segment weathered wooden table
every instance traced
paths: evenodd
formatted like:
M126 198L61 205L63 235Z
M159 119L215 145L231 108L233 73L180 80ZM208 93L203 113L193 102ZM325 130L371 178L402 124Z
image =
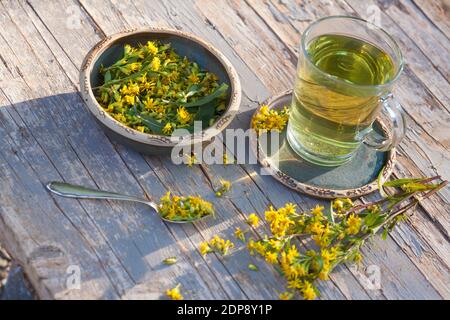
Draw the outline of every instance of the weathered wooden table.
M235 226L244 227L244 215L253 212L262 213L269 203L279 206L292 200L305 210L319 201L291 191L269 176L260 176L258 165L210 166L174 166L169 158L143 156L108 139L88 112L77 91L79 66L86 52L104 36L137 26L166 26L192 32L220 48L238 70L243 86L243 100L240 113L232 126L247 128L252 111L264 98L291 87L301 33L312 20L329 15L355 15L373 19L397 39L406 58L406 68L395 93L405 108L409 122L407 135L399 148L395 177L440 175L450 179L450 20L448 0L346 1L263 1L257 0L235 1L155 1L39 0L19 1L7 0L0 4L0 239L12 255L21 263L40 298L161 298L166 289L181 282L186 298L275 299L284 289L284 281L274 270L250 256L239 241L232 255L225 257L210 255L203 259L198 250L198 244L216 234L232 239ZM378 238L365 246L363 267L344 266L333 272L330 281L320 283L323 299L450 299L450 188L422 203L409 221L395 229L385 242ZM234 181L235 192L241 196L217 200L218 217L215 221L182 226L166 224L141 205L111 202L71 200L52 196L43 188L49 180L59 180L132 194L157 198L170 189L176 193L208 195L212 192L211 181L216 176ZM375 270L381 270L381 287L369 286L367 280ZM162 264L162 259L177 255L179 263L169 267ZM260 272L248 271L248 263L259 264ZM76 277L79 270L81 278L81 289L76 289Z

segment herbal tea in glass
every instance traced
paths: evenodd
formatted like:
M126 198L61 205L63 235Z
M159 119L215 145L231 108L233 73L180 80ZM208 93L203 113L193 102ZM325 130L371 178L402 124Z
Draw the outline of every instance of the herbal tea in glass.
M314 37L314 27L334 19L349 21L353 23L362 23L365 28L363 20L346 17L331 17L315 23L306 31L302 41L302 47L293 95L287 134L290 145L297 153L307 160L316 164L335 167L348 161L363 141L381 150L391 148L401 139L403 127L401 112L389 93L393 82L398 76L401 66L401 55L398 61L395 55L374 43L373 39L367 39L357 34L327 32L323 25ZM387 110L395 138L374 138L372 132L372 124L379 115L383 105ZM357 30L354 26L348 30Z

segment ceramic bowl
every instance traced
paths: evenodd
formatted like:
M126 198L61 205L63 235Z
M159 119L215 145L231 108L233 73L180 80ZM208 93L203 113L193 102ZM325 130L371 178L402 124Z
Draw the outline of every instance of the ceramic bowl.
M141 153L150 154L168 154L177 143L187 143L191 145L200 144L206 144L229 125L238 111L241 99L241 87L237 72L225 56L217 49L203 40L193 35L181 31L162 28L131 29L121 33L106 37L93 47L83 61L80 74L80 84L81 94L89 109L109 136L121 143L132 147ZM228 83L229 89L226 111L213 125L199 132L183 136L175 137L143 133L126 126L113 118L102 108L96 100L92 88L102 84L102 77L99 71L100 65L109 66L122 57L124 44L136 45L140 43L145 43L150 40L157 40L163 43L169 43L180 56L185 56L190 60L198 63L200 67L216 74L219 79L219 83Z

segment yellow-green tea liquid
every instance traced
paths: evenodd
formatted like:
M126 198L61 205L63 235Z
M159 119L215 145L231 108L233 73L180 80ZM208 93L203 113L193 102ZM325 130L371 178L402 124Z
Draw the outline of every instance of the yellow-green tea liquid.
M323 35L312 40L308 45L307 50L310 61L306 61L299 66L294 92L288 128L288 140L295 151L308 160L316 164L334 166L347 162L361 142L361 137L367 133L376 117L380 107L380 97L382 93L376 90L376 86L390 81L395 75L395 67L390 56L376 46L359 39L341 35Z

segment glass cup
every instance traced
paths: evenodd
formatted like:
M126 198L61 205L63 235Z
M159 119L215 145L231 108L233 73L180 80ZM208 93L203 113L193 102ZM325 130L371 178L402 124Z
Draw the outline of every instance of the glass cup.
M333 16L318 20L310 25L302 35L300 52L287 132L287 138L294 151L307 161L323 166L339 166L350 160L362 143L377 150L386 151L397 146L405 134L405 122L401 106L393 96L391 91L403 68L403 60L399 47L387 33L378 27L360 18L341 16Z

